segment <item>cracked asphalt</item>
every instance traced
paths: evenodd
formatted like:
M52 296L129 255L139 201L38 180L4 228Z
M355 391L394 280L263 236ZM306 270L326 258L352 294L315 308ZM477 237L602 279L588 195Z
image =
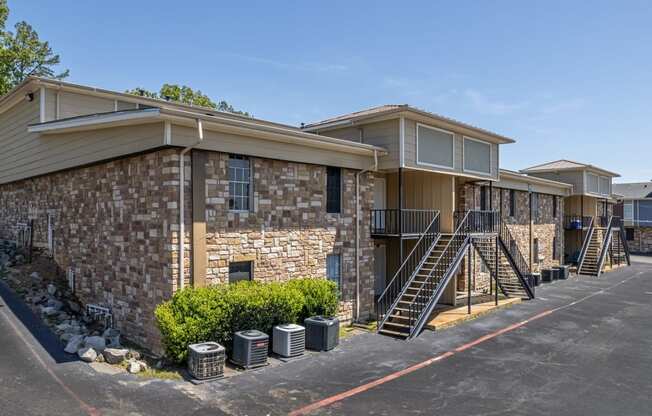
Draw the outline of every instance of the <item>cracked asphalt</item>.
M537 288L537 298L451 328L435 332L426 331L418 338L408 343L369 333L346 340L335 350L275 367L267 367L216 382L199 386L169 381L143 381L133 376L101 374L57 351L56 340L33 319L24 316L5 289L0 289L0 370L0 415L98 414L106 415L193 414L276 415L304 409L320 415L429 415L445 411L447 415L649 415L652 404L652 263L648 257L633 265L595 278L584 277L561 281ZM440 355L438 360L388 378L383 378Z

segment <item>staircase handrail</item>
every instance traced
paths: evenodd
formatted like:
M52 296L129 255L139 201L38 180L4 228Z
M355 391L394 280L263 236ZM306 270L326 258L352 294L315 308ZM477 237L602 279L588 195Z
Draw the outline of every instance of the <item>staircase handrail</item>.
M439 240L440 232L440 224L439 219L440 211L436 211L436 214L428 226L421 235L419 239L405 259L384 290L378 299L377 304L377 313L379 321L377 327L380 329L387 319L389 315L387 312L392 310L400 299L402 294L409 285L425 260ZM409 264L414 266L408 275L405 271Z
M583 243L578 260L578 265L577 270L578 274L580 272L584 262L590 241L592 237L594 230L593 223L594 225L594 219L595 218L591 217L588 228L586 237Z
M424 310L430 310L431 303L440 296L436 296L441 289L437 284L433 286L430 281L434 273L438 268L443 258L446 257L456 260L459 249L465 245L469 238L469 226L468 222L470 211L467 212L463 219L459 224L446 246L425 279L419 287L412 302L409 306L408 320L409 334L408 338L412 337L419 331L423 324L423 320ZM455 266L456 261L451 261L442 275L442 279L439 283L451 272L451 268ZM449 250L456 241L460 243L455 245L457 249L455 253L447 254ZM424 293L424 287L431 287L432 294L428 296ZM419 300L427 297L427 301L421 302ZM420 304L423 307L417 308Z
M628 266L631 266L630 253L628 244L624 225L624 222L621 218L620 225L620 237L625 253L625 255Z
M597 273L598 277L602 272L604 266L604 262L606 258L606 254L612 237L612 224L614 217L610 216L608 221L607 230L603 240L598 261L598 266Z
M532 273L529 265L522 254L506 223L502 222L501 227L501 231L499 235L499 240L507 260L515 271L518 278L531 300L535 297L534 292L527 278Z

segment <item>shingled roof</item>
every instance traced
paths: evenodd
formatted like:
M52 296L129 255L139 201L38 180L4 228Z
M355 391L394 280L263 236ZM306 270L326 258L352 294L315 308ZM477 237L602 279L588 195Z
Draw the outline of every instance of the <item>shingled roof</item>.
M640 182L636 183L627 183L613 184L613 192L625 198L623 199L643 199L648 198L652 199L652 182Z
M521 170L522 173L531 173L552 172L570 170L592 169L614 177L620 177L619 173L612 172L593 165L564 159L556 160L557 161L548 162Z

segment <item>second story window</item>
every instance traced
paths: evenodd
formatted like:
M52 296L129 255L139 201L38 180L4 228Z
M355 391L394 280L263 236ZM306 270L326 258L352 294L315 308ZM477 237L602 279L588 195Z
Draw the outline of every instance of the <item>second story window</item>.
M251 172L250 161L246 156L236 155L230 155L228 168L229 172L229 209L236 211L250 211L251 187Z
M516 191L512 189L510 189L509 194L509 214L510 218L515 216L516 206Z
M327 182L326 197L327 213L341 213L341 169L334 167L327 167Z

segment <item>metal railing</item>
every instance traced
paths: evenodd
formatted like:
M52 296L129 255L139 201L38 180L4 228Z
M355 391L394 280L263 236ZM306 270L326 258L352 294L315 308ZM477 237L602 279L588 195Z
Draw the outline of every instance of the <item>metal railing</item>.
M626 220L621 219L620 224L620 239L624 250L626 261L628 265L631 265L630 253L628 244L626 236L625 225Z
M472 227L470 220L473 217L470 210L463 218L459 220L456 230L434 265L430 270L426 278L419 287L413 300L408 309L408 318L409 334L408 338L411 338L419 332L439 298L448 279L452 275L463 256L463 250L468 244Z
M461 221L466 221L469 233L499 233L501 220L499 211L490 210L471 210L469 211L458 211L454 213L455 227L457 228Z
M380 329L388 317L390 312L398 301L410 282L421 267L423 263L439 240L440 234L440 224L439 211L430 222L413 248L407 256L377 301L378 327Z
M620 217L609 217L609 218L605 235L604 235L597 266L597 277L602 273L607 252L608 252L612 237L612 229L614 222L620 224Z
M531 274L531 270L528 262L526 261L519 248L517 242L512 235L506 223L501 223L500 240L507 258L515 270L519 280L531 299L534 298L534 292L530 286L530 282L528 278Z
M371 211L371 222L370 227L372 235L389 235L412 234L420 234L424 232L434 218L439 215L439 211L428 209L375 209Z
M588 227L587 233L582 245L578 259L578 265L577 269L578 273L580 272L583 264L585 260L587 251L594 231L593 222L593 217L591 217Z
M595 223L594 221L595 226L603 228L605 228L609 227L609 224L613 216L609 217L603 216L598 216L597 215Z
M580 230L588 227L593 217L589 216L570 215L566 215L564 218L564 228L570 230Z

